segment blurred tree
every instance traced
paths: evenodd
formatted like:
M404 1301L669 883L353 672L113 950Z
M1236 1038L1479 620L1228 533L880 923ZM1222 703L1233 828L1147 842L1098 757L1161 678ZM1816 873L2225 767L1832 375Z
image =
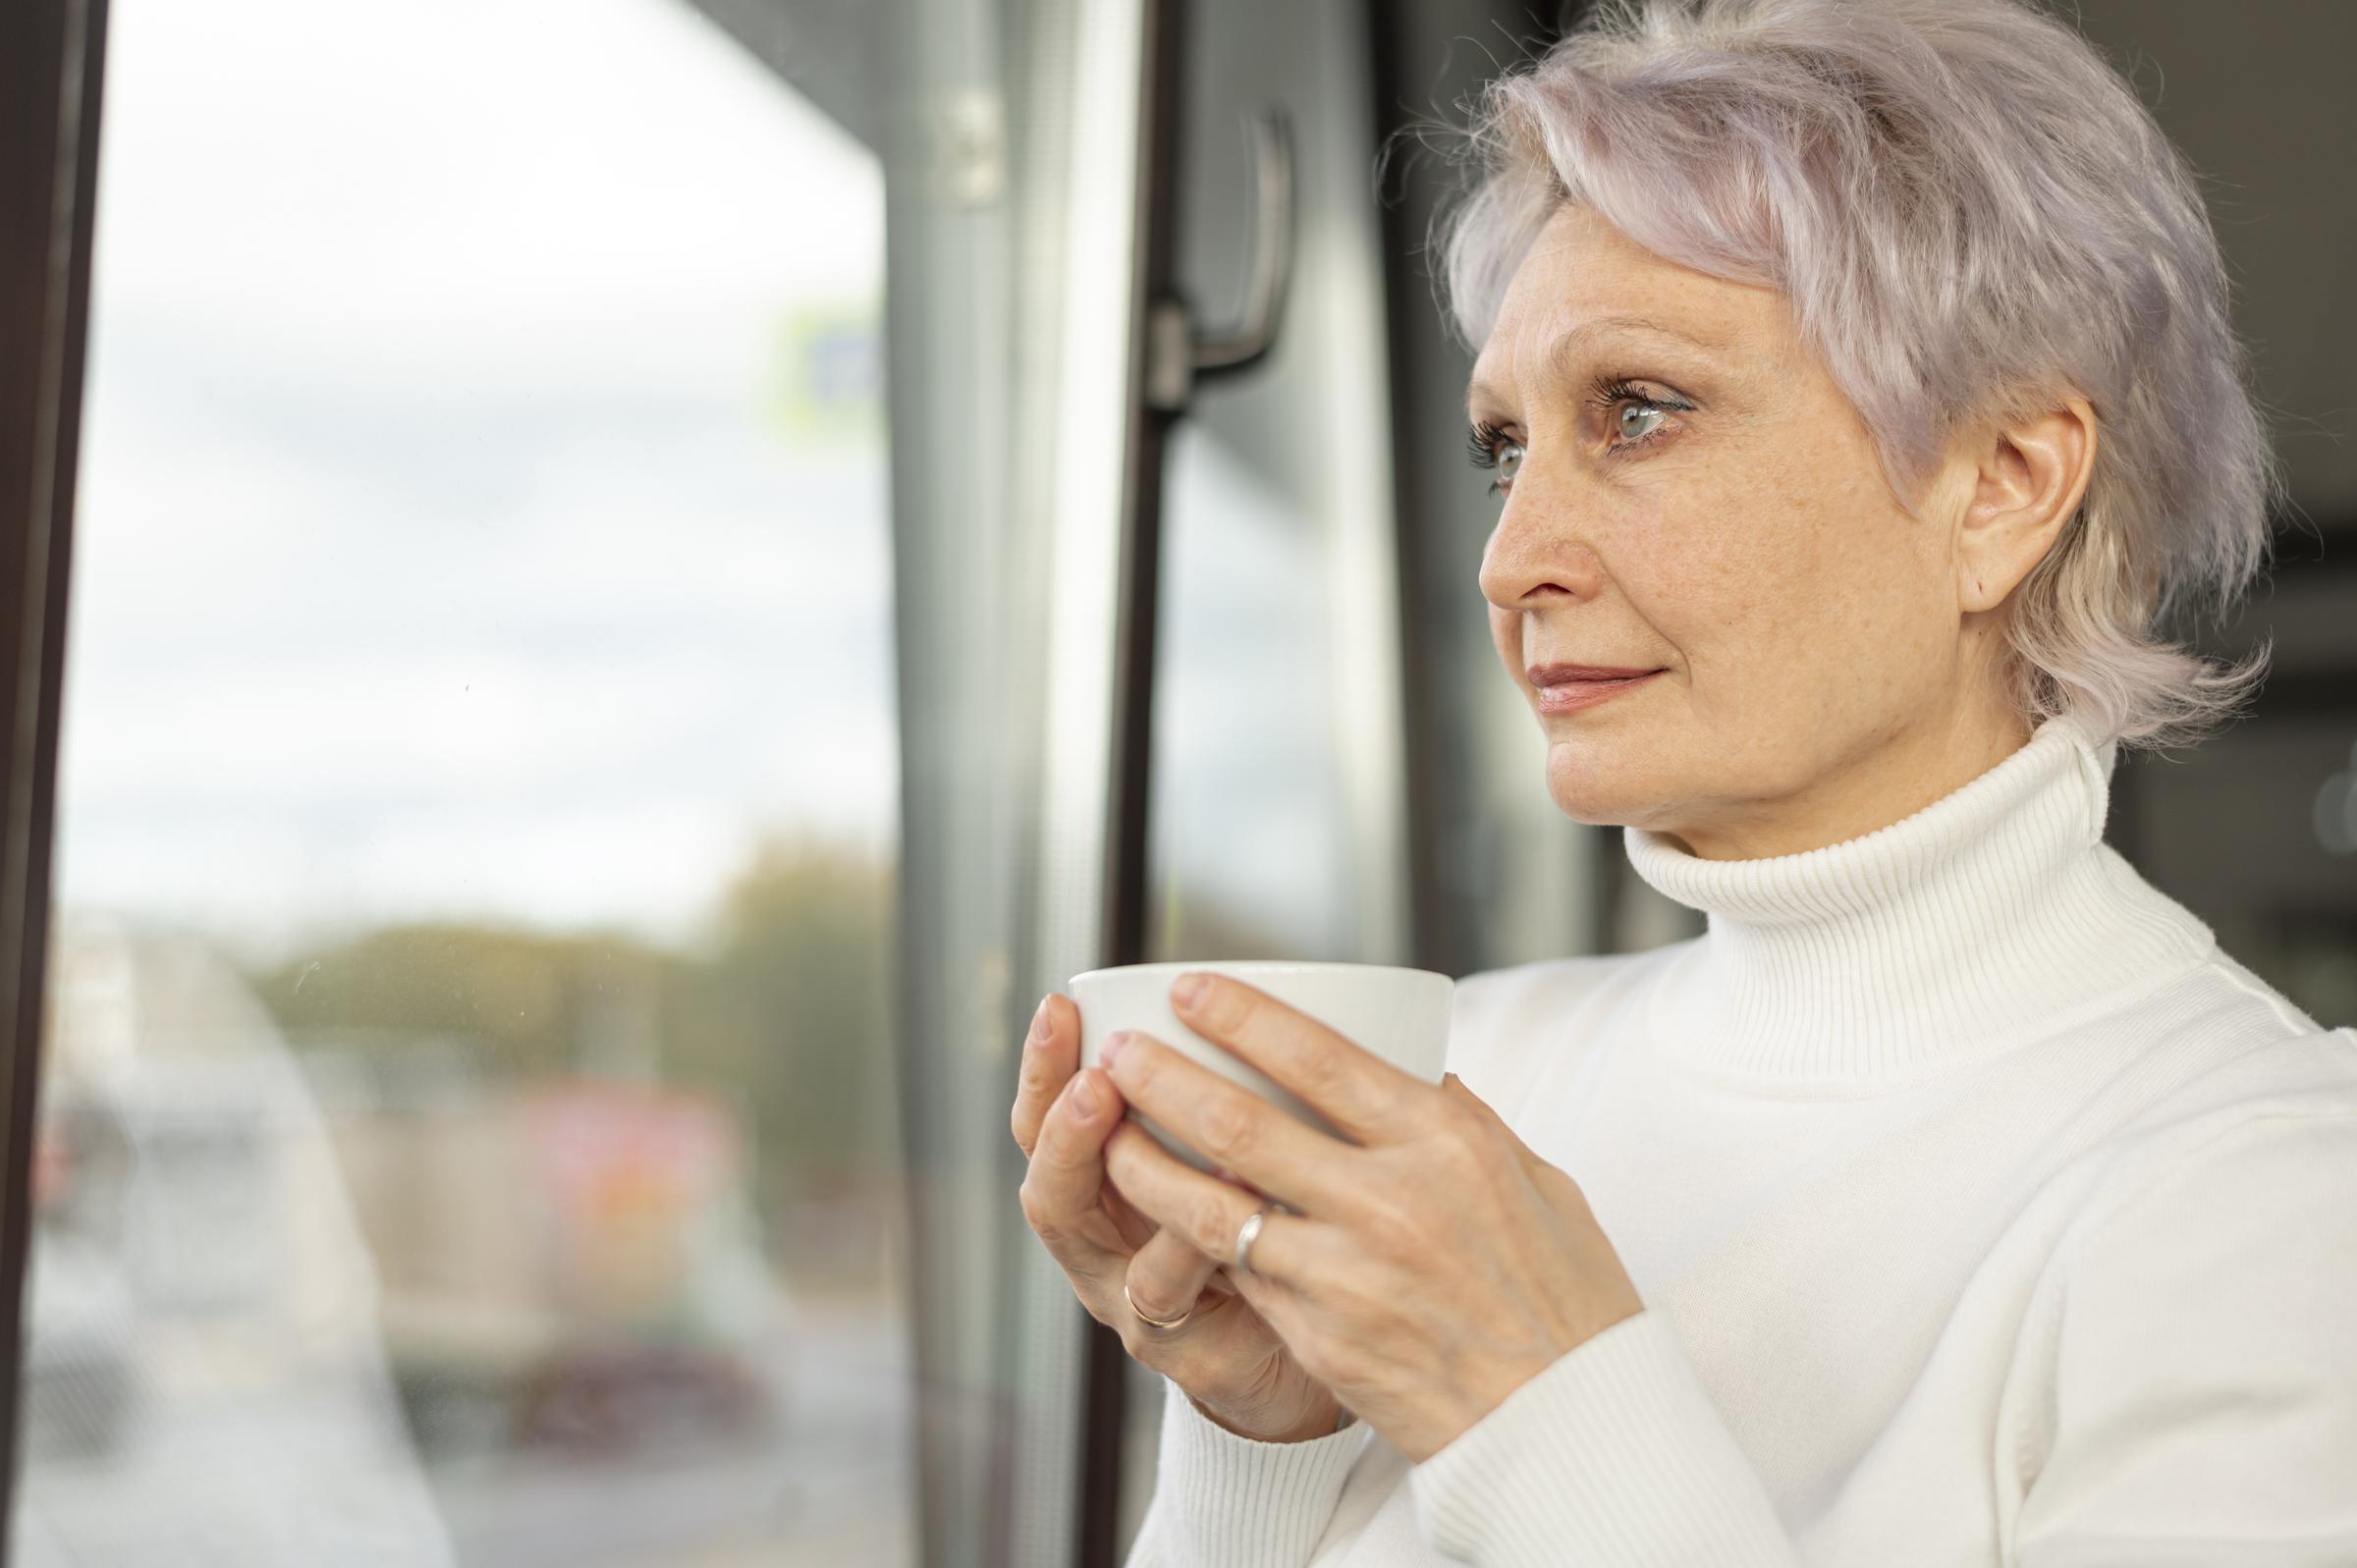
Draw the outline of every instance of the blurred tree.
M392 926L298 950L280 965L250 979L295 1047L329 1041L388 1053L428 1038L463 1042L487 1077L510 1082L573 1075L640 1077L708 1091L740 1109L755 1142L763 1211L889 1174L899 1164L893 1131L891 993L893 865L862 852L790 837L766 840L718 901L710 939L694 952L672 952L632 936L441 922Z
M681 965L681 980L665 996L664 1040L675 1079L699 1084L749 1107L765 1153L785 1154L791 1168L771 1170L779 1197L813 1196L891 1174L899 1168L890 977L894 956L894 865L853 850L796 838L775 838L762 844L719 901L708 958Z
M314 948L301 946L284 965L249 978L291 1041L299 1047L327 1036L382 1040L391 1049L406 1039L440 1035L474 1046L482 1069L498 1076L525 1077L573 1071L579 1065L577 1048L609 996L648 984L667 961L664 954L631 937L607 934L559 935L523 928L457 923L426 923L383 928Z

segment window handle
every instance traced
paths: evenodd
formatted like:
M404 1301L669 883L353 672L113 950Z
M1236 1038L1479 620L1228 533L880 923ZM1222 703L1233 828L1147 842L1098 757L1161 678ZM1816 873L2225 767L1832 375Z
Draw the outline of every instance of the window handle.
M1282 111L1266 107L1246 119L1253 155L1255 201L1253 252L1242 318L1233 329L1222 332L1200 331L1184 301L1172 294L1159 298L1149 307L1147 398L1151 407L1170 412L1184 410L1198 382L1246 370L1265 357L1276 337L1291 274L1294 210L1293 170L1288 121Z

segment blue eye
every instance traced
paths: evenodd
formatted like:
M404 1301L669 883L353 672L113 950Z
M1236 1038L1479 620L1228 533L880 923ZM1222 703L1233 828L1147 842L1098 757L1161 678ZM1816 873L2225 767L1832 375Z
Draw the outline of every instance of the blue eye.
M1644 440L1659 428L1659 421L1666 417L1666 410L1659 406L1643 403L1623 406L1619 419L1620 432L1629 445ZM1657 422L1641 429L1636 427L1637 423L1649 417Z
M1622 377L1605 376L1592 385L1589 401L1615 416L1612 422L1620 439L1611 442L1610 451L1617 455L1650 441L1661 435L1668 411L1690 411L1693 406L1674 397L1652 397Z
M1509 487L1525 456L1525 449L1510 439L1501 444L1496 464L1500 477L1492 482L1491 493L1503 496Z
M1477 467L1499 470L1500 477L1489 486L1491 494L1504 495L1525 455L1525 450L1519 442L1484 422L1477 422L1470 433L1468 445L1470 461Z

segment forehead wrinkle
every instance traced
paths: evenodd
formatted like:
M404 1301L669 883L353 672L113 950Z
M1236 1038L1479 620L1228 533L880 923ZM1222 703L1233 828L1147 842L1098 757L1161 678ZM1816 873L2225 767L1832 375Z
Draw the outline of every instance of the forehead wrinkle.
M1655 336L1707 351L1719 351L1725 345L1696 337L1665 323L1632 313L1614 313L1590 319L1553 339L1540 353L1545 369L1552 376L1561 378L1570 363L1595 340L1615 336ZM1502 404L1507 401L1477 365L1467 390L1467 410L1484 401Z

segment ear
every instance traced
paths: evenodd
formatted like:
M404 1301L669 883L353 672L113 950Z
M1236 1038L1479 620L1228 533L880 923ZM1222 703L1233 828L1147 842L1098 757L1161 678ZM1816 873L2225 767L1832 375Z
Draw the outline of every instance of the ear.
M2027 417L2015 416L1984 427L1970 456L1974 464L1973 485L1960 521L1957 551L1959 608L1968 613L1996 610L2048 553L2078 510L2090 479L2098 442L2097 420L2090 405L2076 394L2066 394L2059 406Z

